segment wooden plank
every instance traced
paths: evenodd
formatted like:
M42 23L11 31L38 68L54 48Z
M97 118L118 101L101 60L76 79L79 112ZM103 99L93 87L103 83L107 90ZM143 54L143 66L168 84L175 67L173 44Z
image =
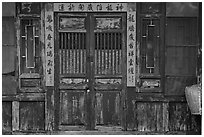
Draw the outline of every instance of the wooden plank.
M29 79L25 78L27 79L20 79L21 81L21 87L37 87L41 86L41 79L35 79L37 78L33 79Z
M88 83L88 87L90 91L90 93L87 89L87 115L88 113L87 122L87 129L91 130L95 129L95 111L92 110L95 110L95 93L93 85L94 81L94 72L95 68L94 63L94 54L95 46L94 48L95 42L95 40L94 33L92 33L94 30L94 26L88 25L87 30L90 30L90 33L88 33L87 37L89 37L87 42L88 44L86 45L90 45L87 51L88 56L89 60L87 60L87 67L88 71L87 72L89 81ZM88 15L89 21L86 22L89 24L94 24L94 21L93 14L89 14L91 15Z
M163 119L162 115L163 115L162 103L160 102L156 103L148 102L139 102L136 104L137 106L135 110L137 114L136 117L136 121L135 121L137 125L137 129L135 130L142 131L162 131L163 129L163 124L162 126Z
M51 87L47 87L46 92L45 107L45 130L49 131L53 131L54 129L54 109L55 111L54 102L54 92L55 92L53 88Z
M54 52L55 56L54 61L55 62L54 69L54 74L55 72L54 79L54 87L52 93L50 94L53 98L52 97L53 101L53 102L51 101L50 103L51 107L49 108L52 108L54 104L54 108L55 110L51 112L53 113L54 111L54 130L59 130L60 110L60 92L59 87L60 73L60 69L59 71L60 67L59 66L63 64L60 64L59 52L60 46L63 46L58 44L60 44L59 37L60 39L58 29L58 23L54 23L54 28L56 33L54 34L55 40L54 38L55 48ZM59 20L57 19L60 17L56 16L54 18L55 20ZM66 43L68 39L66 37L65 39L67 39L66 41ZM66 44L66 49L67 47L67 42ZM67 63L67 62L68 61L64 62ZM67 71L66 69L66 71L65 74ZM53 117L52 115L51 117ZM66 56L67 58L67 55Z
M84 108L85 93L84 91L76 92L71 91L67 92L61 92L60 99L60 113L58 114L62 115L60 117L60 125L85 125L86 121L85 120L85 106Z
M29 88L21 88L20 87L19 92L26 93L31 93L36 92L34 93L46 92L40 87L33 87Z
M3 132L8 132L12 130L12 102L7 102L9 101L5 102L6 101L2 102L2 132L5 133Z
M29 102L20 102L19 109L19 113L20 115L19 120L20 126L20 130L25 131L36 131L45 130L45 107L44 102L39 102L41 101L35 102L31 101L33 102L27 101Z
M111 92L105 91L103 92L97 91L96 96L96 105L95 109L96 113L96 124L99 125L109 125L116 126L121 125L121 115L120 111L121 99L121 94L118 90L118 92Z
M163 126L163 131L169 131L168 125L169 119L169 110L168 112L169 108L169 103L165 103L161 104L163 105L163 113L162 111L163 117L162 115L163 119L163 124L162 122Z
M45 94L43 93L21 93L16 96L16 97L18 100L19 101L45 101Z
M17 100L16 95L2 95L2 101L16 101Z
M20 75L19 78L34 78L35 79L40 78L40 74L38 73L24 73Z
M12 104L12 131L18 131L19 129L19 121L20 123L19 119L20 121L19 116L19 102L17 101L13 101Z
M186 103L179 103L171 102L173 103L169 103L169 121L168 125L169 127L169 131L187 131L190 120L191 122L190 117L190 111L189 111Z
M121 59L123 65L121 65L122 69L122 76L123 74L122 80L122 84L123 88L122 86L121 99L121 106L120 111L122 115L121 118L122 116L121 123L122 129L126 131L127 129L127 102L126 103L127 99L127 73L126 75L127 70L126 65L125 66L127 59L127 52L125 48L126 46L126 38L125 40L126 33L126 29L124 26L122 30L123 31L122 36L122 44L121 42L122 46L121 48L122 52ZM125 26L126 22L126 18L125 13L122 17L122 25Z
M72 89L70 90L79 89L86 89L88 87L87 84L69 84L65 85L61 85L60 84L59 89Z
M118 90L116 91L120 90L118 91L122 90L123 86L118 84L102 84L104 85L100 84L95 84L94 86L95 90Z

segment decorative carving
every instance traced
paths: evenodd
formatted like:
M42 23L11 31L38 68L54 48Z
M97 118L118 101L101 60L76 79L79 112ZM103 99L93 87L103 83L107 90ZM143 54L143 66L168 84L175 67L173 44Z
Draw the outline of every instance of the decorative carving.
M159 88L160 86L160 80L142 80L142 88Z
M95 82L97 84L121 84L121 79L96 79Z
M79 84L86 83L86 79L82 79L70 78L62 78L60 81L61 84Z

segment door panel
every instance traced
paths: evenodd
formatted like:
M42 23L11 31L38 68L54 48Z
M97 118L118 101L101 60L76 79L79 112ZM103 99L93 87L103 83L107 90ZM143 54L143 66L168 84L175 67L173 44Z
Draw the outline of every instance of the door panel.
M123 88L122 84L123 83L122 65L126 66L124 56L122 50L126 50L124 42L125 34L124 27L126 27L125 23L126 15L121 13L107 14L90 13L84 14L63 14L59 13L57 15L58 49L59 64L61 65L55 67L59 72L58 80L59 84L58 90L60 102L59 107L60 107L59 118L59 126L62 130L66 126L86 126L90 124L88 120L93 120L96 125L120 125L121 121L121 92Z
M117 126L121 124L121 112L120 108L121 104L121 95L120 91L113 92L109 91L105 91L107 92L97 92L96 95L96 105L95 109L96 113L96 124L99 125L110 125Z
M87 33L86 26L87 14L60 14L60 12L57 16L58 46L58 52L59 64L56 68L59 72L58 80L59 84L58 90L59 94L59 102L60 112L56 115L59 115L59 128L62 130L67 130L67 126L82 126L86 124L85 111L86 113L85 106L86 94L85 90L87 86L86 74L87 68L86 69L87 59L87 40L86 42Z
M85 109L84 104L85 100L85 96L83 91L71 91L67 92L66 90L62 90L60 94L60 111L61 113L60 117L61 125L84 125L85 123Z

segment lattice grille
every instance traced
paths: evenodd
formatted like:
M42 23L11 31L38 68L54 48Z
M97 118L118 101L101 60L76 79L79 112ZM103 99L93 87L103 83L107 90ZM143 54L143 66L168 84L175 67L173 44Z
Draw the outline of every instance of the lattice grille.
M122 47L122 34L117 32L118 33L95 33L95 74L121 74L121 71L122 55L121 51Z
M76 74L74 73L81 74L85 74L86 70L86 33L80 33L70 32L68 33L60 33L60 45L59 49L60 67L60 74Z

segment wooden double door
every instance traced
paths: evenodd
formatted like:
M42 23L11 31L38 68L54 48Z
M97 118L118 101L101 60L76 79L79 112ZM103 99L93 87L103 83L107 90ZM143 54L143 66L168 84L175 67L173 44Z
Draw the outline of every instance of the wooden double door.
M59 111L55 114L60 129L68 130L72 127L79 127L89 129L95 129L99 126L117 126L122 127L124 109L123 105L125 101L126 75L126 13L60 13L56 13L55 16L55 47L57 60L55 64L55 77L56 79L55 88L59 99L55 101L57 105L56 106Z

